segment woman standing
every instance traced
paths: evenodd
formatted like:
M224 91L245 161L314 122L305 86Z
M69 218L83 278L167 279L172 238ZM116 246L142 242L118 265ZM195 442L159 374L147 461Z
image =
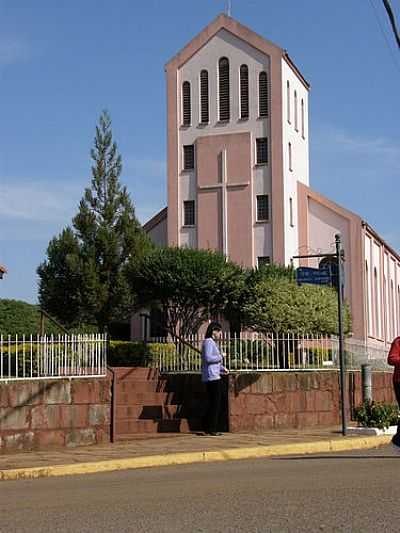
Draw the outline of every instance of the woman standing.
M204 419L204 429L205 433L211 436L220 436L223 434L217 432L217 427L221 403L222 391L221 374L227 374L228 370L222 365L223 357L216 342L220 339L222 328L220 324L216 322L211 322L208 327L206 332L205 339L202 346L202 381L206 384L207 390L208 404L206 413Z
M394 390L397 402L400 408L400 337L398 337L393 340L388 356L388 364L394 367L393 382ZM393 436L392 442L394 445L400 448L400 423L399 421L396 435Z

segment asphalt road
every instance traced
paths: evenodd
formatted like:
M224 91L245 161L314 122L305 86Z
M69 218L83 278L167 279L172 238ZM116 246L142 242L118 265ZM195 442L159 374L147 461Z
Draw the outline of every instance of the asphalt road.
M47 532L144 532L149 533L176 532L320 532L341 531L385 533L400 531L400 457L388 446L377 450L334 455L266 459L138 470L113 473L22 481L0 482L0 529L2 533Z

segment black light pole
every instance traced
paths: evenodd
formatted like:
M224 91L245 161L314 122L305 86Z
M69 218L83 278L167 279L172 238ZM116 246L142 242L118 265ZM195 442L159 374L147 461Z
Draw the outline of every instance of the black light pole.
M338 322L339 344L340 379L341 412L342 426L342 433L345 437L347 433L346 410L345 378L346 370L345 366L344 347L343 318L343 284L342 277L343 251L341 245L341 239L339 234L335 235L336 248L337 270L337 279L338 285L337 289L338 297Z

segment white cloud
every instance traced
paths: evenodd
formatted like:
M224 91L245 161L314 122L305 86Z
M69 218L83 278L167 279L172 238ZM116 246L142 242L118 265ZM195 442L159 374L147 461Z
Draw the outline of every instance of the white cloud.
M345 131L331 127L323 126L317 127L316 131L312 138L312 146L316 151L338 155L338 151L343 157L356 159L361 165L369 164L373 160L386 168L390 167L394 170L400 169L400 141L388 138L353 135Z
M57 222L68 221L82 193L82 185L78 184L74 185L54 182L27 182L25 181L4 183L3 179L0 188L0 216L5 218L22 220L34 222Z

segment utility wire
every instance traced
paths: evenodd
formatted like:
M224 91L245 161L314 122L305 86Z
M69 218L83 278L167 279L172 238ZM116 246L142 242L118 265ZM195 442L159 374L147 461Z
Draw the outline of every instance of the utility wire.
M379 14L373 0L370 0L370 3L375 13L375 16L377 20L379 26L384 39L389 50L394 63L399 72L400 72L400 65L398 61L398 56L395 56L393 49L390 43L386 33L381 23L380 19Z
M392 28L398 47L400 48L400 37L396 24L395 16L394 15L389 0L383 0L383 3L387 12Z

